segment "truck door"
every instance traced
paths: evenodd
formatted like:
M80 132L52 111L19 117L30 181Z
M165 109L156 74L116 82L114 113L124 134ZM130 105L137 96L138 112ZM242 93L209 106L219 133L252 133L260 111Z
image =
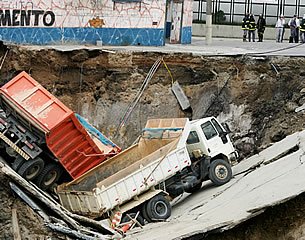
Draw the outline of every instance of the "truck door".
M227 155L234 151L234 148L232 144L224 130L221 127L216 120L212 119L212 121L208 121L202 124L201 127L202 130L206 139L206 148L208 153L212 158L220 153Z

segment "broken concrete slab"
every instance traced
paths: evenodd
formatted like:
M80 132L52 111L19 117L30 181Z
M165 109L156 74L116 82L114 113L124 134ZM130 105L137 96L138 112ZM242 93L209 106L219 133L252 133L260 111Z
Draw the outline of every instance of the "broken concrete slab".
M277 159L286 154L286 153L300 144L300 137L304 135L305 135L305 131L301 131L303 132L298 132L288 136L282 140L273 144L273 145L268 148L265 149L258 154L254 155L251 157L240 162L240 163L233 167L233 174L236 175L257 167L262 164L267 164L267 163ZM305 136L304 138L304 143L305 141Z
M190 103L188 99L183 90L177 81L175 82L174 82L172 86L172 90L180 105L183 111L184 110L185 110L189 108L190 107Z

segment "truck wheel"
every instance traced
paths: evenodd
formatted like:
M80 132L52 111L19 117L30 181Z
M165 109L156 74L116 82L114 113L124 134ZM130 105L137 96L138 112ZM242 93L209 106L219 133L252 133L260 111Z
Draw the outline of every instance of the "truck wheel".
M26 162L26 161L23 157L19 156L17 156L14 161L12 165L12 168L16 171L20 170L19 169L22 165L22 164Z
M141 213L144 218L148 223L152 222L151 218L148 216L147 209L147 202L143 204L142 208Z
M63 171L61 167L58 165L54 163L50 163L52 164L47 164L46 167L45 167L37 178L35 182L38 187L43 190L46 190L50 188L56 182L57 182L61 175Z
M153 221L156 221L165 220L171 216L171 206L168 200L162 195L156 195L156 196L149 200L146 207L147 214L149 218Z
M137 220L143 227L145 224L143 217L142 218L141 214L138 214L136 221ZM126 215L122 218L121 223L126 223L132 220ZM129 216L133 219L134 219L137 213L128 213ZM137 227L137 224L136 225Z
M20 175L24 178L29 181L31 181L37 177L41 172L44 166L44 162L41 158L37 158L35 159L31 159L24 162L17 171L19 175Z
M216 185L219 186L229 182L232 177L232 170L230 164L226 161L222 159L217 159L213 161L212 161L210 165L209 173L209 177L212 182Z
M190 193L194 193L200 190L202 186L202 182L199 183L195 185L191 188L187 189L185 189L185 192Z

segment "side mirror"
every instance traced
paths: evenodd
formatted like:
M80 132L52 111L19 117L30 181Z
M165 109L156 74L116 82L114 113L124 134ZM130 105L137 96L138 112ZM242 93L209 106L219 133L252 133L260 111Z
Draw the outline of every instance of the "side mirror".
M223 132L219 134L219 136L224 144L225 144L229 141L228 140L227 136L228 132Z

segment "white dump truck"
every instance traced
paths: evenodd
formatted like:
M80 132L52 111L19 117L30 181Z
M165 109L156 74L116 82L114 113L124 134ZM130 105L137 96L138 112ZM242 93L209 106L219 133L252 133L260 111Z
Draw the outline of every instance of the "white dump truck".
M228 135L228 131L213 117L190 121L186 118L162 119L153 119L148 121L137 144L130 147L92 169L76 180L59 186L57 192L62 205L69 210L76 213L97 219L111 218L115 212L119 211L123 214L122 222L129 220L123 215L137 216L138 221L142 224L146 221L161 221L170 217L171 213L170 201L184 192L192 193L200 189L203 181L210 179L215 185L221 185L226 183L232 178L231 161L236 159L238 155Z

